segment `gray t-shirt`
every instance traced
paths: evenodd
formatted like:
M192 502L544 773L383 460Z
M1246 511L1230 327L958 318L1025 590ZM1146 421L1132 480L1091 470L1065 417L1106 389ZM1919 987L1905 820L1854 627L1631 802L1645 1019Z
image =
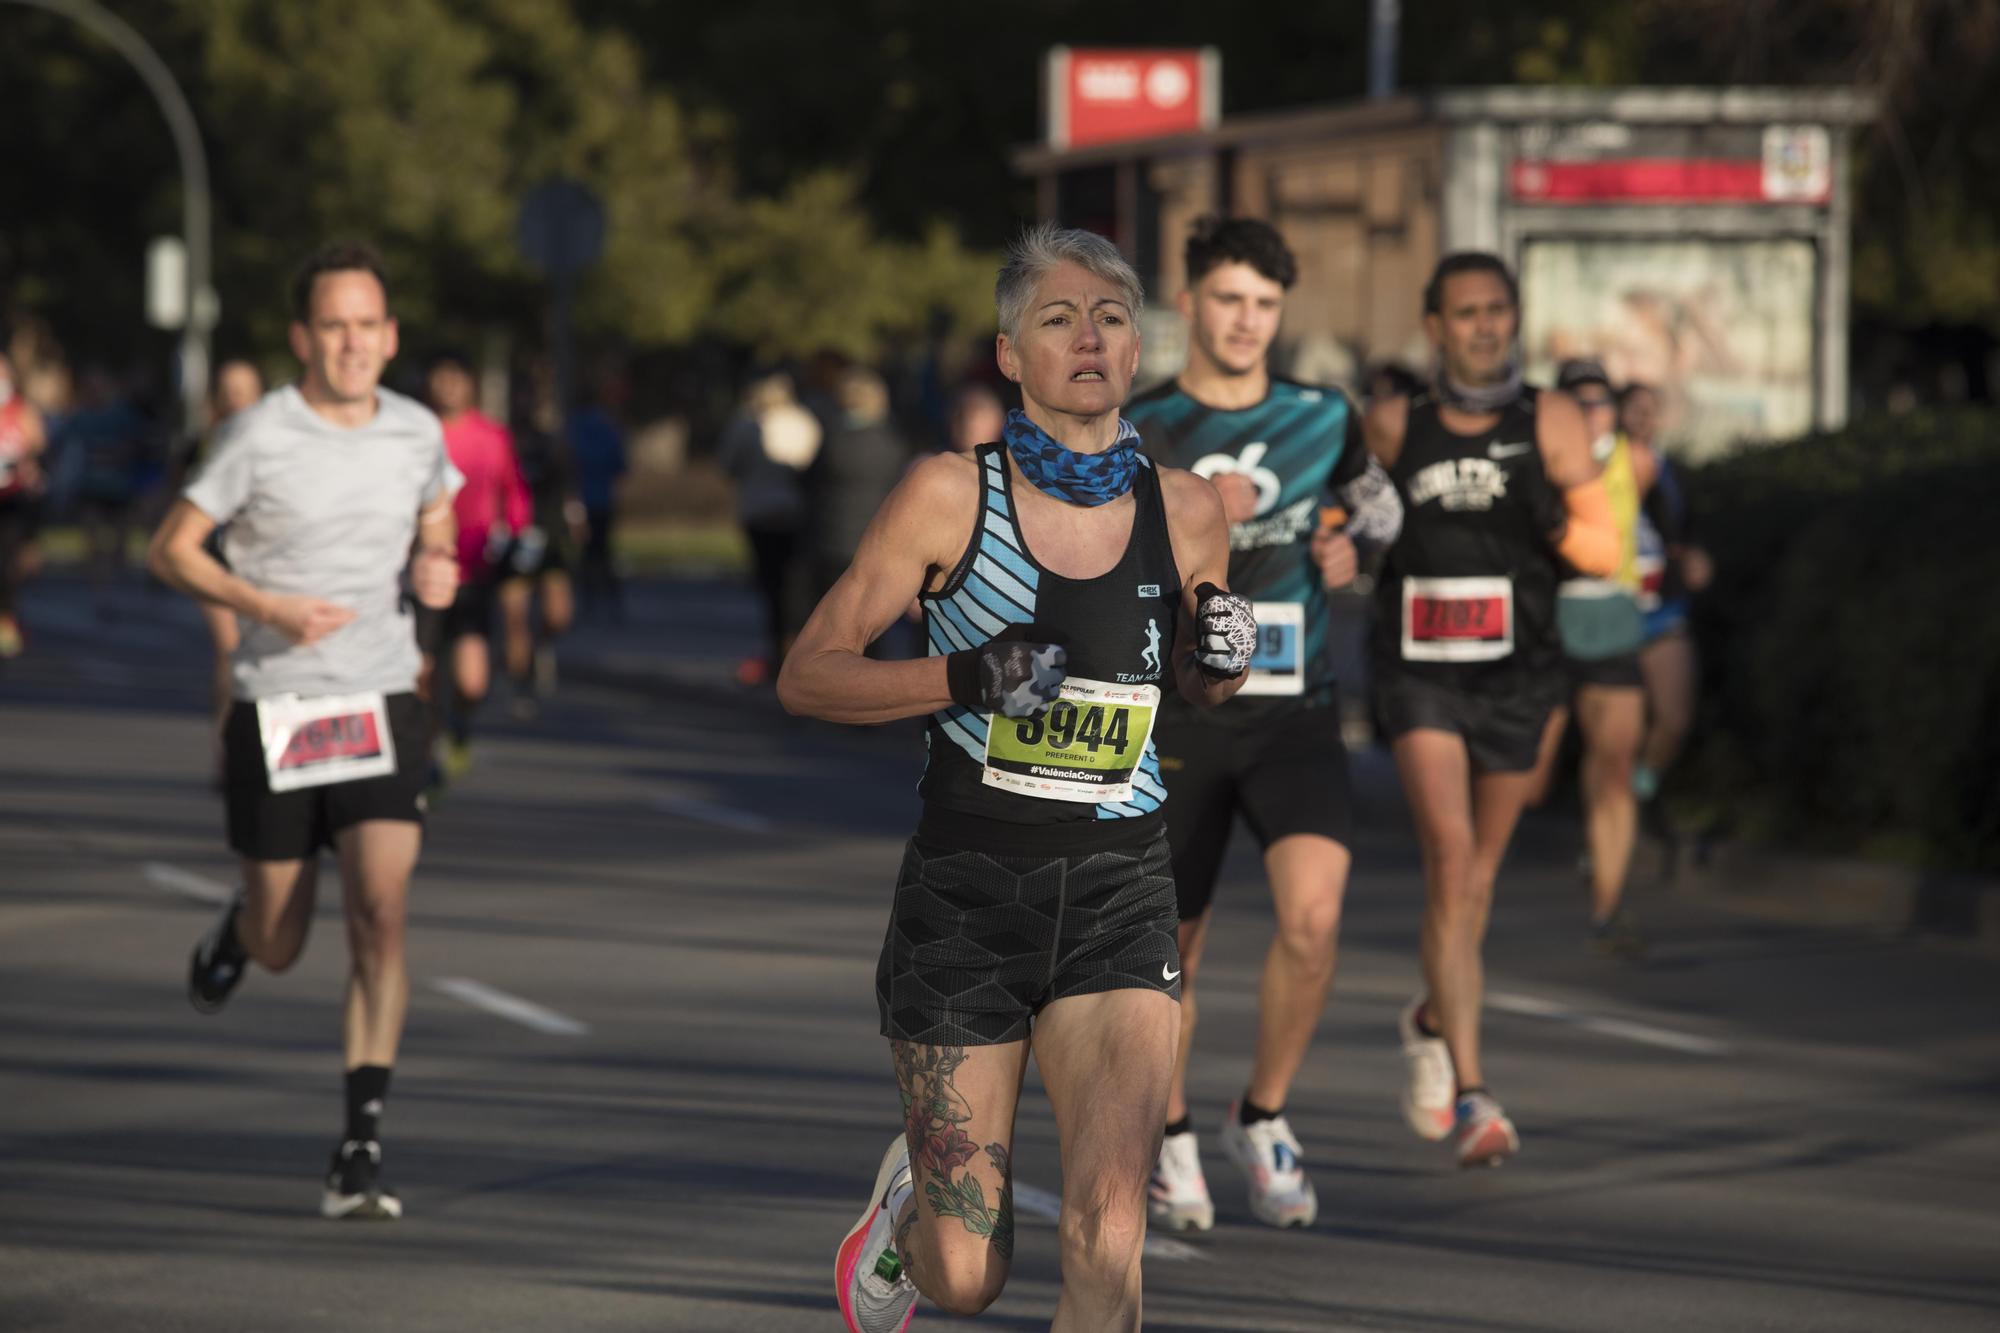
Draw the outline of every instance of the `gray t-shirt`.
M421 511L457 491L463 480L448 461L440 422L425 406L386 389L379 390L377 414L361 428L345 429L314 412L293 385L272 392L222 425L207 463L183 495L218 524L227 524L222 549L234 573L262 591L319 597L356 612L354 621L308 646L297 645L277 630L239 617L241 639L232 663L236 698L254 700L288 693L306 695L412 691L421 662L410 613L403 605L401 577L410 559Z

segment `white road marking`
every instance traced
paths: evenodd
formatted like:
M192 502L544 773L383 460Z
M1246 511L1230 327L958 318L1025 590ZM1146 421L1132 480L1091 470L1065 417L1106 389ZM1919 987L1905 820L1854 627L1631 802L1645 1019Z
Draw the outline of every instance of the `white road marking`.
M431 983L433 989L539 1032L553 1035L582 1036L590 1031L588 1025L529 1001L506 993L467 978L442 978Z
M231 887L210 878L162 862L148 862L142 868L143 878L156 887L204 902L219 905L226 903L234 897L234 891Z
M1053 1223L1059 1219L1060 1199L1058 1195L1017 1181L1012 1189L1016 1214L1029 1216ZM1145 1257L1170 1262L1179 1262L1207 1259L1207 1254L1199 1248L1182 1241L1149 1235L1142 1246Z
M1722 1056L1730 1053L1731 1047L1725 1042L1626 1019L1593 1014L1532 996L1502 991L1489 991L1486 997L1488 1006L1500 1011L1562 1023L1597 1033L1697 1056Z
M770 819L754 812L700 800L661 795L654 798L654 805L663 812L748 833L766 833L773 830L774 824Z

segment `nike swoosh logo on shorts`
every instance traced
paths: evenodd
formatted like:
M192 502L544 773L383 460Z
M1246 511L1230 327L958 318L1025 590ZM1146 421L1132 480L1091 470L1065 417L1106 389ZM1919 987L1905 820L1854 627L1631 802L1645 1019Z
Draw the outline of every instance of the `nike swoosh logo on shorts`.
M1163 962L1162 971L1164 980L1169 981L1176 979L1182 974L1181 971L1169 971Z

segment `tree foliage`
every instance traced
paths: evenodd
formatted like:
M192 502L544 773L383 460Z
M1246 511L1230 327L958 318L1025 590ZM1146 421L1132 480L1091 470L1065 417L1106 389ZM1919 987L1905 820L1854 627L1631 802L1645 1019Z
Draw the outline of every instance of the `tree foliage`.
M420 338L462 341L495 322L533 329L541 291L513 242L518 199L557 173L585 182L606 202L609 250L580 293L585 327L641 345L723 338L772 356L829 344L860 355L948 320L967 330L987 323L992 249L1033 212L1032 196L1007 165L1007 151L1039 133L1039 62L1052 44L1219 45L1231 113L1358 97L1366 79L1366 5L1303 2L1244 14L1208 0L1019 0L1004 9L885 0L832 5L756 0L706 7L645 0L129 0L117 9L157 46L187 87L214 158L224 347L280 345L283 279L304 248L332 234L363 234L389 253L401 312ZM1487 83L1855 83L1878 91L1885 114L1860 144L1855 279L1862 311L1902 322L1977 321L2000 329L2000 97L2000 0L1545 0L1533 6L1495 6L1480 0L1404 0L1401 75L1405 87ZM110 51L54 16L0 4L0 81L30 113L0 118L0 153L11 189L0 189L0 315L35 309L55 319L71 342L126 356L136 347L145 238L178 229L178 178L169 139L136 79Z

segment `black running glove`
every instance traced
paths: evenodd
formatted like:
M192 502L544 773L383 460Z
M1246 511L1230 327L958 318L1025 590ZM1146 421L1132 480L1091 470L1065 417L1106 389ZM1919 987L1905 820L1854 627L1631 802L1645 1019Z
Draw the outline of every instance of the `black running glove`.
M980 648L953 652L946 657L948 687L954 703L966 708L1016 718L1035 716L1056 699L1066 675L1067 650L1058 645L1017 642L992 642Z
M1252 604L1245 598L1223 590L1213 583L1204 583L1197 588L1197 644L1195 659L1200 670L1211 679L1222 680L1235 678L1247 671L1257 640L1257 630Z

